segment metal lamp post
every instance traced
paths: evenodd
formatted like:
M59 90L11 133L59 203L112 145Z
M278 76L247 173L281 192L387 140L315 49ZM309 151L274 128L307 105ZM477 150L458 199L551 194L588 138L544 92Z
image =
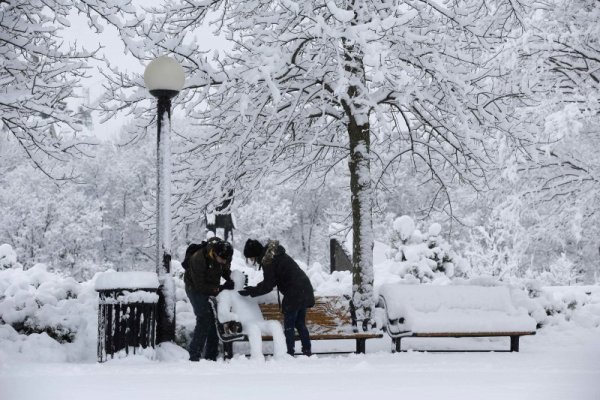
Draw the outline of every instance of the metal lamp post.
M145 85L152 95L157 98L157 191L156 228L156 271L160 281L156 339L158 343L175 340L175 292L174 283L170 274L171 248L171 195L170 190L171 182L170 143L171 99L178 94L183 87L185 82L184 70L177 61L169 57L161 56L152 61L146 68L144 74Z

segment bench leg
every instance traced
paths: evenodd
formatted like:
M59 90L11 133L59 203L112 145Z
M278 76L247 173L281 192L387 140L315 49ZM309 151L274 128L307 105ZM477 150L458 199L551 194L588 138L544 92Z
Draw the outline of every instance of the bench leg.
M227 360L232 358L233 356L233 342L223 342L224 358L225 359Z
M510 339L511 344L510 345L510 351L513 352L519 352L519 341L520 337L518 336L511 336Z
M366 351L366 339L362 338L363 339L356 339L356 353L359 354L364 354Z
M393 343L395 346L395 352L401 352L401 337L399 337L394 339L393 338Z

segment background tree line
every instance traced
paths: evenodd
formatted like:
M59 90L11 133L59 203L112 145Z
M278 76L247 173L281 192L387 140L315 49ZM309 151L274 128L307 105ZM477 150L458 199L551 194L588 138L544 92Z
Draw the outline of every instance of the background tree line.
M474 267L500 276L538 274L567 259L590 281L598 264L598 171L599 5L592 0L525 4L519 2L470 0L441 3L428 1L336 2L212 2L202 5L177 2L143 11L128 2L118 7L105 2L79 1L76 8L91 21L92 31L106 25L117 29L128 51L143 63L166 52L180 59L188 75L186 90L178 97L175 115L186 115L176 126L174 198L178 245L198 234L204 211L218 204L231 189L236 189L235 211L248 214L238 221L242 234L284 236L307 261L327 261L323 244L332 221L354 230L355 284L372 279L370 243L386 229L392 215L407 214L444 223L456 244L471 258ZM57 257L64 266L88 258L101 268L127 257L129 266L147 258L144 248L151 227L152 172L153 105L139 77L106 67L107 91L97 105L107 119L119 117L124 110L137 118L120 138L135 145L117 149L101 143L86 152L96 158L73 158L73 150L98 141L79 135L72 112L57 105L74 94L87 59L96 55L79 49L59 51L60 25L69 23L64 7L1 3L4 43L2 47L3 133L3 206L37 210L35 217L19 210L4 214L3 235L34 257L39 237L50 239L55 225L77 226L67 244L59 244L69 230L61 227L46 257ZM232 42L232 49L208 57L191 37L207 23ZM23 181L34 182L31 195L39 188L64 199L52 207L28 203L7 187ZM35 178L30 164L54 178L72 178L66 185ZM57 67L47 80L56 93L39 84L40 77ZM55 28L25 30L34 37L22 38L20 26ZM41 39L51 51L40 52L38 44ZM23 19L24 8L38 19ZM22 224L37 221L28 233ZM90 235L81 245L74 239ZM34 93L24 101L22 93Z

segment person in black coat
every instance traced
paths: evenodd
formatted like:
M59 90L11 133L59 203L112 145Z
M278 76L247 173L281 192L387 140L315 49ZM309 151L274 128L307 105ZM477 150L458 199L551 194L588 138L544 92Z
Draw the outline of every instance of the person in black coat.
M231 272L230 267L233 249L230 243L215 238L209 239L208 243L190 256L189 265L184 274L185 290L196 317L196 324L189 347L190 361L199 361L204 351L204 359L216 361L218 354L218 339L214 316L210 308L209 297L218 295L221 290L228 289L233 289L234 285L230 276ZM225 278L225 283L220 285L221 278Z
M265 247L258 240L248 239L244 248L244 256L262 267L264 275L263 281L252 287L247 287L240 291L239 295L256 297L271 292L276 285L283 296L282 309L284 316L284 333L286 338L287 352L291 355L295 355L295 330L297 330L302 344L302 354L311 356L311 347L310 336L306 324L306 310L315 305L314 291L309 278L293 259L286 252L284 247L280 246L278 241L270 240Z

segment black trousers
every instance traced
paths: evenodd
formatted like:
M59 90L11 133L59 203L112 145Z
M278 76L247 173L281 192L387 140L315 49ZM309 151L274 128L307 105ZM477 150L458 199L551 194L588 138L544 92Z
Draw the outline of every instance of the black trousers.
M311 355L311 345L309 332L306 326L306 307L299 309L284 311L284 332L286 339L287 350L288 354L293 355L295 354L295 330L297 330L301 341L302 349L302 353L306 355Z
M218 355L218 338L213 314L208 299L210 297L187 287L186 288L186 293L189 299L196 317L196 324L190 344L188 349L191 361L198 361L202 355L204 349L204 359L216 360Z

